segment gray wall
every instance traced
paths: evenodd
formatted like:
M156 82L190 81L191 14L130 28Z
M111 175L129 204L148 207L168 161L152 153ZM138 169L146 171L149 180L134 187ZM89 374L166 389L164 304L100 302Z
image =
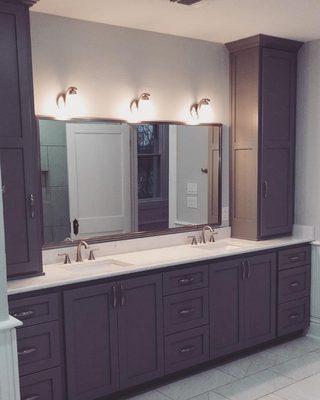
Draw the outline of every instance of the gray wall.
M41 156L41 173L42 187L43 207L44 239L45 243L56 242L62 241L68 236L70 236L70 225L68 191L67 147L66 146L66 123L59 121L40 120L39 123Z
M319 241L320 237L320 159L319 155L320 147L320 40L316 40L305 44L299 53L298 60L298 87L297 110L297 133L296 156L296 193L295 220L296 224L313 225L316 229L316 236Z
M229 66L228 53L224 46L220 44L124 28L36 13L31 13L31 28L36 112L39 115L57 116L56 100L57 94L71 85L78 86L79 92L77 99L79 104L80 116L118 118L129 119L129 102L143 91L148 91L152 94L153 110L149 117L159 120L188 120L190 105L205 96L212 99L215 122L224 123L223 192L223 204L226 208L229 204L228 179L229 94Z

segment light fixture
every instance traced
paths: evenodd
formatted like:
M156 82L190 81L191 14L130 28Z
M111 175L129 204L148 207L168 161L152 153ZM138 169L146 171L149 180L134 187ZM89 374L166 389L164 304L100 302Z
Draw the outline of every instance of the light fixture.
M204 121L206 116L210 110L210 106L211 100L208 98L202 98L199 103L196 103L192 105L190 109L190 113L193 119L194 120L200 122L207 122L205 121Z
M72 86L71 86L64 92L60 93L57 97L56 102L59 109L61 110L65 108L67 104L68 98L68 96L72 95L76 95L78 90L76 87Z
M130 121L133 122L138 122L142 120L143 119L147 119L148 116L146 114L149 108L151 95L148 93L144 92L137 98L132 101L130 105L131 115Z

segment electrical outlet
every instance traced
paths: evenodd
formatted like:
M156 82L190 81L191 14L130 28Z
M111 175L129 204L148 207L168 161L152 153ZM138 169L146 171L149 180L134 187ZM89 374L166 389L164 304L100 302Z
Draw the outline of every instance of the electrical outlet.
M190 194L197 195L198 191L198 187L197 183L188 183L187 186L187 194Z

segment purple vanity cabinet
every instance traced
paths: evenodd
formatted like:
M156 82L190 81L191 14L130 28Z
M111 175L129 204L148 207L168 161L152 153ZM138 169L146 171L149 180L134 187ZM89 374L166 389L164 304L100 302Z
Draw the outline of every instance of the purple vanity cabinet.
M272 253L256 256L239 258L215 263L209 268L210 274L210 303L211 355L212 359L222 356L274 339L276 335L276 287L277 283L276 254Z
M118 347L117 318L115 285L109 284L98 284L86 287L68 290L64 292L65 341L66 348L68 393L68 400L92 400L109 394L119 389L118 361Z
M118 312L119 361L120 379L120 385L121 389L131 387L160 377L164 375L163 323L162 288L162 274L152 275L129 279L119 282L120 297Z
M121 281L68 290L64 291L64 307L68 386L69 400L91 400L160 377L164 374L163 337L162 283L161 275L150 275Z
M40 199L40 183L38 159L38 149L34 114L30 40L29 13L26 1L5 2L0 0L0 105L0 157L2 181L7 264L7 273L9 278L25 275L38 274L42 272L41 249L42 245Z

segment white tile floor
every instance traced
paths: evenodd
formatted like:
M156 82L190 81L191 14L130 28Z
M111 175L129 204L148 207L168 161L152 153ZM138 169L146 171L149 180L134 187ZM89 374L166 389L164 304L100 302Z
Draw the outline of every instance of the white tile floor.
M309 337L303 337L269 349L214 368L160 387L155 390L129 398L132 400L242 400L320 400L320 341Z

